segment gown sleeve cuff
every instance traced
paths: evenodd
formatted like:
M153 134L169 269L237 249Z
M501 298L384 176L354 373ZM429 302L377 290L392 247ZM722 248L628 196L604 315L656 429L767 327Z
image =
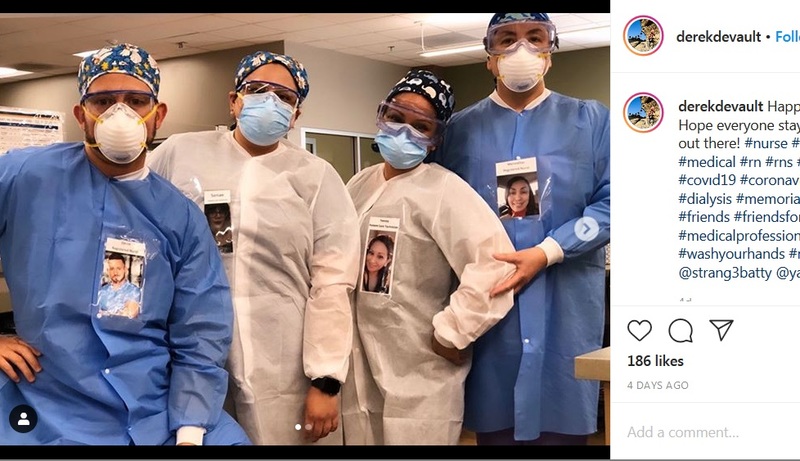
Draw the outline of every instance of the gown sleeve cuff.
M203 444L203 437L205 433L205 429L201 427L195 426L184 426L179 428L176 434L176 444L187 442L194 444L199 446Z
M437 341L443 346L444 346L448 348L455 348L455 345L451 342L444 338L440 335L434 329L434 336Z
M562 262L564 258L564 254L563 250L556 240L551 237L546 237L543 241L536 246L543 250L547 258L547 265L548 267L554 264Z

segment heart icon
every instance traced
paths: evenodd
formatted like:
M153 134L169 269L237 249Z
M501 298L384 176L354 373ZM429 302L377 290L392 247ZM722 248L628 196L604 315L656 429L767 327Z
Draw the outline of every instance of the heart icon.
M628 330L631 335L639 341L641 341L651 332L652 328L651 324L648 320L636 321L638 320L633 320L628 323Z

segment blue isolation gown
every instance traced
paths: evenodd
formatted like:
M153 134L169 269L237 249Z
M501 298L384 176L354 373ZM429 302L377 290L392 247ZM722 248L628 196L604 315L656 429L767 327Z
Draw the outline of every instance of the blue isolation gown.
M14 432L8 424L0 424L0 444L22 444L157 445L175 443L175 431L184 425L206 427L203 444L250 444L242 429L222 409L228 378L223 366L231 343L233 314L229 287L219 255L202 212L164 179L151 173L143 180L120 181L106 177L87 160L83 143L57 143L49 146L14 150L0 157L0 254L9 288L17 333L24 340L41 351L42 370L33 382L12 383L3 373L0 379L0 413L6 418L17 405L24 404L34 408L39 422L29 433ZM110 238L144 244L141 311L133 318L100 314L97 300L103 268L104 245Z
M610 236L609 127L609 110L597 101L583 101L552 92L538 106L520 113L498 105L489 96L453 115L447 130L443 148L433 152L433 160L452 170L464 179L492 206L498 204L496 163L534 157L536 161L541 214L502 221L517 250L533 247L549 236L556 240L564 251L564 260L542 271L515 298L515 304L507 316L475 342L472 369L466 381L465 427L475 432L490 432L514 427L516 440L535 440L543 431L578 435L596 432L599 385L596 381L574 379L574 357L602 347L604 328L605 247ZM590 241L579 240L573 228L580 217L593 217L599 225L599 234Z

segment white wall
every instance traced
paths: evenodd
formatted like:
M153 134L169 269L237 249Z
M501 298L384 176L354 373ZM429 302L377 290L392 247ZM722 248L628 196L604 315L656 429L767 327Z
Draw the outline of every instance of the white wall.
M168 115L157 136L161 138L180 132L210 130L220 124L229 125L232 121L228 111L227 94L232 90L235 71L240 59L258 49L290 54L304 64L309 74L310 91L294 130L289 133L289 139L299 144L301 128L364 133L374 133L376 129L374 121L377 105L409 68L290 42L273 42L265 44L159 61L162 74L160 99L168 105ZM65 112L65 141L81 141L83 136L72 114L72 109L79 97L77 86L77 59L74 74L4 84L0 84L0 105ZM571 96L596 99L609 104L609 47L555 54L553 67L547 77L547 87ZM453 85L456 95L456 110L461 109L493 91L492 77L483 63L437 69L437 73Z
M228 125L232 122L228 107L228 92L232 90L236 68L241 58L259 49L292 55L305 66L309 75L309 95L303 105L301 116L288 138L299 144L301 127L365 133L376 132L375 119L377 105L399 79L407 72L408 68L396 65L289 42L274 42L267 44L159 61L162 79L159 99L168 105L168 114L157 136L161 138L178 132L213 130L218 123ZM77 88L77 62L76 71L72 74L0 85L0 106L6 106L58 111L66 113L65 141L83 141L83 135L72 114L73 107L80 97Z
M302 113L294 129L289 135L289 139L299 143L300 128L337 130L361 133L373 133L377 131L375 120L378 105L394 85L410 68L344 54L296 43L285 42L285 53L292 56L304 65L309 75L309 94L303 105Z

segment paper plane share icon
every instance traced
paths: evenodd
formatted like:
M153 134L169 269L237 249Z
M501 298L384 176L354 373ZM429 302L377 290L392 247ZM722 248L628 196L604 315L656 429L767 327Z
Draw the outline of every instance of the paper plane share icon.
M710 320L710 322L717 330L720 341L722 341L728 332L734 320Z

